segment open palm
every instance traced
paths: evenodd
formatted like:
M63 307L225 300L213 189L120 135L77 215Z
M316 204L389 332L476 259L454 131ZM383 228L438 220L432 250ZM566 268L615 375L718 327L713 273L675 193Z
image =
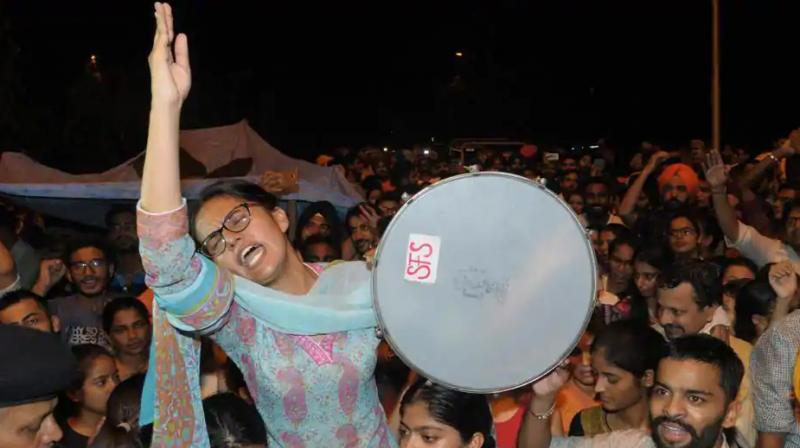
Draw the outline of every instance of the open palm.
M173 17L170 5L163 3L155 3L156 32L154 38L153 47L148 59L151 75L151 88L153 100L181 104L188 94L191 86L191 70L189 62L188 44L186 36L182 33L175 37L173 26Z
M727 169L723 161L720 153L716 150L711 150L706 158L706 179L712 188L725 186L728 180Z

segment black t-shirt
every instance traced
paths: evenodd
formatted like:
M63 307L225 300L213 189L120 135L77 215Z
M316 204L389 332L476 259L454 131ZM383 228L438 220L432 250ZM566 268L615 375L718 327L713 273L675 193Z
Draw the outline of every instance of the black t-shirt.
M63 436L58 446L65 448L86 448L88 445L89 438L80 434L76 432L71 428L69 424L66 423L61 425Z

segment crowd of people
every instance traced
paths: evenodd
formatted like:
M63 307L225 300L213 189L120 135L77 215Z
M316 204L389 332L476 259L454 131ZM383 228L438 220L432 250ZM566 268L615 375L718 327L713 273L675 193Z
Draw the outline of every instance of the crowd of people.
M98 447L195 446L228 447L397 447L542 448L553 446L761 447L800 446L796 391L800 393L800 372L794 373L800 346L800 256L800 201L796 167L800 129L761 153L709 149L698 139L673 147L644 144L624 163L620 154L603 151L482 149L456 157L430 150L339 149L323 161L337 166L365 199L344 214L328 201L304 204L295 220L279 206L281 173L266 173L260 185L237 180L219 181L204 190L191 217L180 191L178 139L180 111L191 85L187 39L173 31L170 6L156 3L157 31L150 60L153 99L140 203L109 210L105 230L60 238L47 218L4 199L0 215L0 447ZM473 171L502 171L522 176L558 194L590 236L599 271L597 300L592 319L568 360L530 386L488 396L454 391L409 368L376 333L369 286L369 265L388 222L414 194L444 178Z

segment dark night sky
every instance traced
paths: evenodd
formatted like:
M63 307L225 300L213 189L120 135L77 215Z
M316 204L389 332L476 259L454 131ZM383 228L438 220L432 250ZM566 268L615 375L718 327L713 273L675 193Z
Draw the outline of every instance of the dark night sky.
M292 155L308 154L337 145L408 144L435 136L441 139L459 136L503 136L527 138L534 142L575 142L607 136L624 148L643 138L683 144L693 137L709 138L710 0L597 1L474 0L448 1L248 2L213 0L177 1L177 28L188 33L195 80L183 121L188 128L227 124L245 116L266 139ZM74 123L76 111L96 104L111 110L120 150L105 159L111 164L143 148L148 99L146 57L152 37L152 8L149 2L88 0L49 2L17 0L0 5L8 33L18 47L17 72L25 86L24 104L48 110L48 121ZM799 123L800 1L723 0L723 129L725 142L762 146ZM104 97L76 106L70 103L91 53L97 54L105 77ZM64 159L71 145L55 138L20 137L4 140L71 167ZM464 51L464 59L455 59L454 51Z

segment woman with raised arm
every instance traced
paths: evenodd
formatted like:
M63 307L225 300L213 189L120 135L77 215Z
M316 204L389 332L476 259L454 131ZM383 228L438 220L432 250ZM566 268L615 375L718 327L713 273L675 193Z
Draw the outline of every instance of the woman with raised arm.
M193 336L206 333L222 347L243 373L253 399L268 428L269 446L298 447L344 446L353 447L396 447L378 399L374 376L378 339L375 334L376 319L371 306L369 273L364 262L343 263L321 268L304 264L285 237L290 222L273 197L257 185L239 181L219 182L203 191L190 233L186 202L181 198L179 164L179 122L181 107L190 89L191 75L186 36L174 34L171 8L166 4L155 3L157 30L149 59L152 88L150 122L138 222L142 256L149 284L156 292L152 362L143 394L141 425L153 422L154 446L208 447L199 386L199 342Z

